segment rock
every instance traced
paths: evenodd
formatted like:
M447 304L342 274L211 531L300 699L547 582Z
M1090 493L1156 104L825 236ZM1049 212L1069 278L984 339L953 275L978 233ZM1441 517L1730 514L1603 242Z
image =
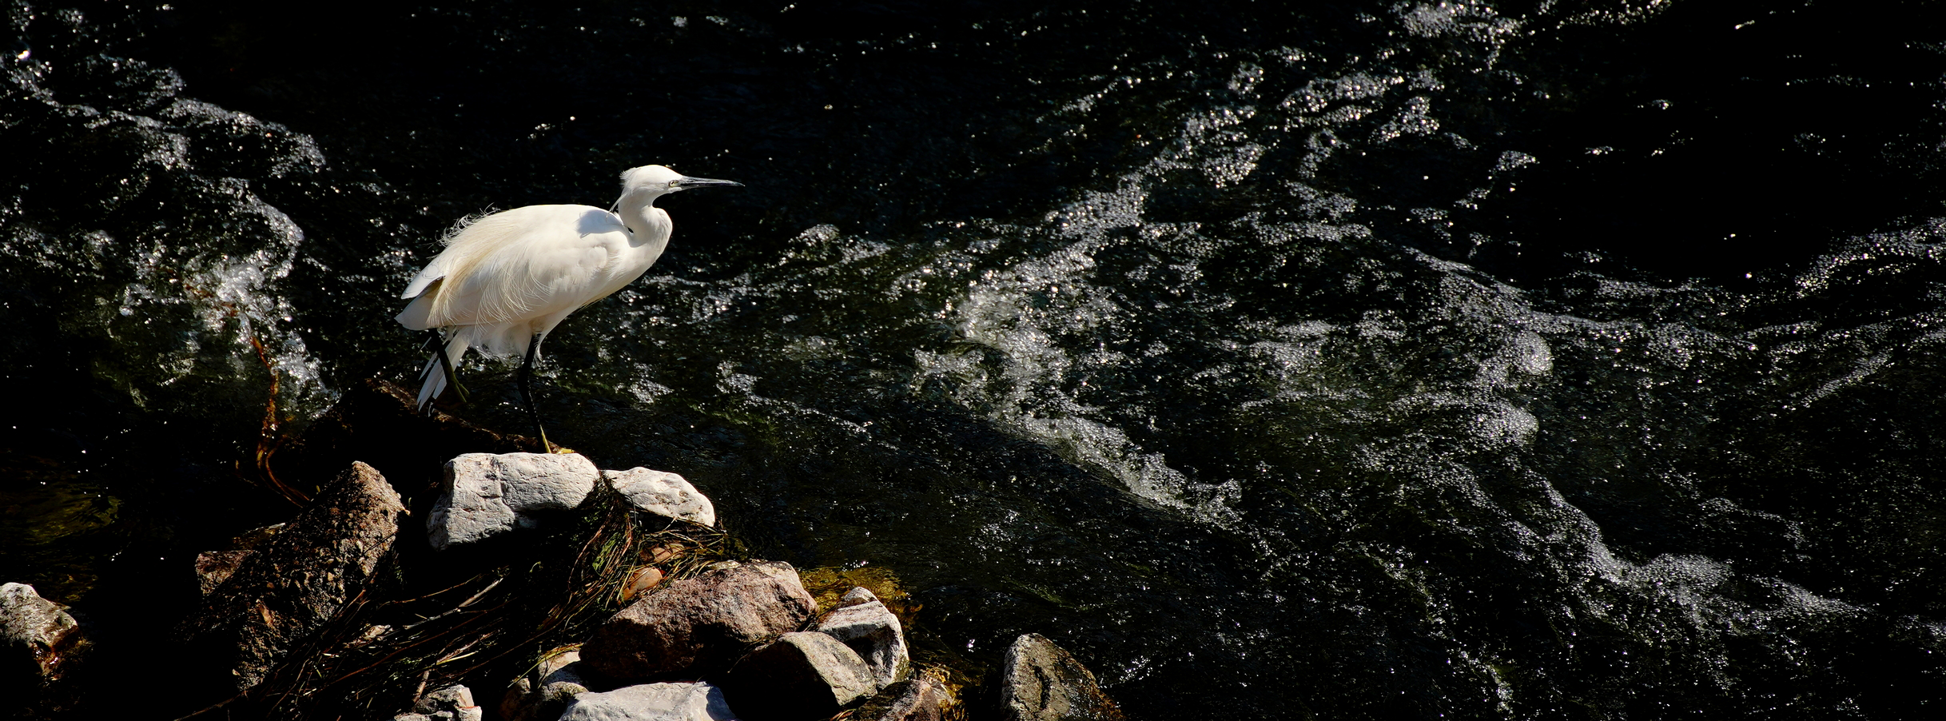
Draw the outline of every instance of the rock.
M708 527L714 527L716 519L712 502L678 474L651 470L638 467L627 471L611 472L606 474L611 487L626 498L633 507L643 511Z
M641 567L631 572L629 581L622 593L622 601L629 601L660 584L665 576L662 571L653 567Z
M816 604L789 563L759 562L712 570L691 578L665 583L660 591L643 596L604 623L581 649L582 660L598 673L619 679L640 679L674 675L700 676L725 669L748 649L799 627L815 612Z
M603 693L585 693L577 697L561 717L561 721L733 721L737 718L725 702L722 691L709 683L695 682L691 683L661 683L630 686Z
M246 558L254 554L256 548L265 543L286 526L280 523L251 530L231 540L226 550L207 551L198 555L194 565L202 595L206 595L230 577Z
M593 462L578 454L509 453L505 454L468 453L453 458L446 464L442 492L427 519L429 541L438 550L474 543L518 529L535 528L544 514L575 509L586 498L602 475Z
M290 649L321 628L356 594L372 581L380 563L393 549L399 522L406 513L398 495L372 467L357 462L320 493L308 508L242 562L231 577L204 597L201 607L178 627L178 633L197 653L191 656L218 660L219 685L234 693L259 683Z
M474 701L472 693L468 687L456 684L428 692L415 701L413 712L396 716L393 721L481 721L484 712Z
M234 550L230 551L210 551L199 554L195 560L194 565L202 595L206 595L230 577L246 558L256 553L251 550Z
M508 721L552 721L560 717L566 707L579 695L588 692L590 683L583 676L579 652L567 651L545 658L533 669L510 685L500 707L501 716Z
M1001 666L1000 707L1002 721L1120 721L1125 718L1117 705L1102 692L1093 674L1071 655L1040 634L1021 635L1003 657Z
M878 687L882 688L900 679L909 667L910 659L899 619L868 589L858 587L849 592L840 602L840 606L822 620L815 630L829 635L843 643L865 660Z
M879 687L864 659L836 639L823 633L799 632L785 634L775 642L752 653L737 663L723 683L737 713L749 721L804 721L827 718L843 708L876 692Z
M922 674L915 677L898 690L895 700L882 713L875 716L860 716L861 721L940 721L946 717L949 710L957 703L951 691L940 681L927 675Z
M39 596L31 585L16 583L0 584L0 645L0 688L12 694L26 693L44 686L61 675L63 662L80 640L78 623L62 606Z

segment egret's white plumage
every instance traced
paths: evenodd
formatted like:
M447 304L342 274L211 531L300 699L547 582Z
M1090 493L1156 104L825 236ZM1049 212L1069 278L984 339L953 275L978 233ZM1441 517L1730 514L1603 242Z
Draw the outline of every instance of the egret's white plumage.
M623 192L612 211L584 205L534 205L491 214L460 227L445 239L445 249L410 282L402 296L412 301L395 319L410 330L439 329L450 362L456 364L470 348L492 356L527 356L523 372L530 366L545 335L574 311L621 289L644 273L664 251L673 229L668 213L652 204L661 195L689 188L737 183L683 176L663 166L648 165L623 172ZM423 409L448 386L448 373L442 373L440 353L436 350L426 365L418 402Z

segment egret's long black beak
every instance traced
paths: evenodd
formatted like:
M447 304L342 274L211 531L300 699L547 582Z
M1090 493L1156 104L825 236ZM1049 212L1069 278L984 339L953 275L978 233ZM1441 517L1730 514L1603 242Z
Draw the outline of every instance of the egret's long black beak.
M690 177L682 177L676 181L677 187L683 190L702 187L743 187L741 183L725 180Z

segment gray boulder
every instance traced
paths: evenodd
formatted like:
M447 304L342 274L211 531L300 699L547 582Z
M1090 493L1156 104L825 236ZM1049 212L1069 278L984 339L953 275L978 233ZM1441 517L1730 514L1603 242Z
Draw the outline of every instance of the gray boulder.
M580 694L560 717L560 721L735 721L736 717L725 702L723 692L709 683L661 683L630 686L607 692Z
M595 672L620 680L676 676L696 677L723 670L749 649L797 628L816 611L815 601L802 585L793 567L780 561L733 565L665 584L660 591L643 596L604 623L581 649L582 660Z
M202 606L177 628L178 636L198 651L193 657L220 659L217 684L234 692L254 686L295 646L324 626L353 596L372 582L381 561L393 550L399 522L407 514L398 495L374 469L358 462L323 489L306 509L241 563L232 575L203 598Z
M871 591L859 586L846 594L837 607L821 621L815 630L838 639L865 660L878 687L882 688L899 680L906 672L910 663L909 651L904 639L901 622Z
M438 550L471 544L515 530L537 527L546 513L575 509L585 500L601 476L599 469L585 457L578 454L516 453L499 454L469 453L452 458L445 466L441 493L427 519L428 541Z
M573 699L589 691L590 682L584 677L578 651L568 651L545 658L532 669L510 685L500 707L501 716L509 721L552 721L559 718Z
M1002 721L1121 721L1125 718L1117 705L1102 692L1093 674L1071 655L1040 634L1021 635L1003 657L1000 690L1000 707Z
M7 583L0 587L0 655L0 688L15 693L36 689L59 677L68 651L76 646L80 639L78 623L62 606L39 596L31 584Z
M627 471L609 472L606 475L611 487L627 499L632 506L643 511L712 528L716 521L713 503L678 474L651 470L638 467Z
M808 632L786 633L775 642L759 649L737 663L723 683L732 705L746 721L807 721L827 718L843 708L876 692L878 688L865 661L848 647L827 634Z

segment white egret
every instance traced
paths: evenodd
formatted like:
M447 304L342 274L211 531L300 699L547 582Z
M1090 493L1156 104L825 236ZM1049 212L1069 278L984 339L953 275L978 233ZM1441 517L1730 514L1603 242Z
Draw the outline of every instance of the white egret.
M622 195L610 211L583 205L535 205L494 213L462 226L445 238L445 249L412 280L401 297L412 300L395 319L409 329L432 331L432 354L423 371L418 403L423 411L451 384L461 394L453 368L470 348L498 357L525 355L517 375L517 386L545 449L550 449L530 388L530 374L543 338L572 312L620 290L640 276L661 256L672 233L671 218L653 202L662 195L696 187L741 186L731 181L686 177L657 164L624 171Z

